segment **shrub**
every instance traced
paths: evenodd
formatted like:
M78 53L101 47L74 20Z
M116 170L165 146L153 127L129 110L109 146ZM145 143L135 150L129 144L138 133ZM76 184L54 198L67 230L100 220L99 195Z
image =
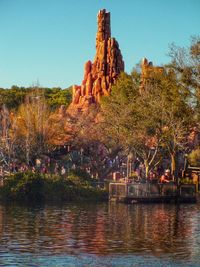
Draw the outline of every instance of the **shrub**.
M69 181L71 181L73 184L78 185L83 185L87 186L91 185L92 181L93 183L94 181L89 174L85 171L80 169L75 169L77 170L73 170L69 173L68 177Z
M194 150L188 155L188 159L189 163L193 166L197 166L200 167L200 148L198 148Z
M26 202L31 202L54 201L80 201L84 200L97 201L101 201L107 199L107 192L101 189L92 187L89 181L82 177L84 176L79 176L74 172L70 174L69 178L66 179L60 176L52 175L44 175L37 173L25 172L27 173L17 173L7 178L3 187L0 191L3 200L14 200Z
M24 201L41 201L44 199L43 190L44 185L44 181L41 175L40 174L36 174L29 172L25 172L27 173L17 173L13 175L8 177L5 182L5 184L2 191L3 195L3 198Z

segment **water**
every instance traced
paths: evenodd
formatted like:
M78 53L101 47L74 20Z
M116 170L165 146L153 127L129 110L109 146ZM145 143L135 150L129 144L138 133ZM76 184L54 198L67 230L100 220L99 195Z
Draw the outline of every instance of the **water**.
M160 204L144 205L139 204L131 205L117 204L113 203L109 204L71 204L59 206L28 207L13 205L6 206L0 204L0 266L96 266L138 266L200 266L200 207L198 204L177 206Z

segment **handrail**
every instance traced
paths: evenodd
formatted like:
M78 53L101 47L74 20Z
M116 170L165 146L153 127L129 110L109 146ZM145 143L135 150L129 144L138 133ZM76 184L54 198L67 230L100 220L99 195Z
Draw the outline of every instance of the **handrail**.
M126 183L110 183L109 188L111 189L109 190L111 195L120 195L120 191L118 194L117 189L120 186L124 186L126 191L126 195L129 196L155 196L172 196L184 194L188 194L192 196L192 195L196 194L195 188L194 185L189 185L185 184L180 186L178 186L173 183L161 184L163 183L155 184L149 184L151 183L142 184L134 183L136 184ZM187 188L192 191L188 193L186 192L184 193L183 189L188 189ZM112 186L115 186L115 192L111 192L112 188ZM130 188L132 187L134 191L132 192L129 191L129 187Z

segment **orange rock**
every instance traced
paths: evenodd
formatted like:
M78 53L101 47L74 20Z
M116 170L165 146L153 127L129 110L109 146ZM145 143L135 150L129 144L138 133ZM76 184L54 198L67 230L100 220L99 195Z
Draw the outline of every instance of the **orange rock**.
M153 63L151 62L147 62L149 61L145 58L143 58L141 65L141 80L140 91L143 92L141 91L145 90L145 86L148 84L148 80L151 78L152 74L161 73L165 72L164 71L164 68L162 67L157 66L153 66Z
M86 94L85 95L87 96L92 95L93 84L93 80L91 72L90 74L89 72L86 84Z
M72 90L73 94L73 102L74 104L78 104L79 102L80 97L81 93L81 87L76 85L74 85Z
M88 75L91 71L91 68L92 64L90 60L86 62L84 68L84 80L87 80Z
M93 63L91 61L87 61L84 67L84 78L81 86L73 86L73 98L72 103L69 108L69 110L76 108L80 110L90 106L90 104L94 104L99 103L102 95L109 95L112 86L116 80L121 71L124 71L124 64L123 60L119 46L117 42L114 38L111 38L110 19L110 13L103 9L98 12L97 19L98 28L96 36L96 54Z

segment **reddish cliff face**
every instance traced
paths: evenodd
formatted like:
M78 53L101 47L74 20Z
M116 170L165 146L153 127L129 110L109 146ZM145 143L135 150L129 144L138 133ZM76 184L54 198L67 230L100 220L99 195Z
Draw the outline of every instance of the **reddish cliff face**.
M93 64L91 61L86 62L84 68L84 78L82 82L81 86L73 85L73 98L72 103L69 108L82 109L86 109L93 103L99 103L101 96L105 95L109 95L112 86L115 82L117 78L121 71L124 71L124 64L119 46L117 42L114 38L111 38L110 19L110 13L104 9L99 11L97 18L98 22L98 28L96 36L96 53Z

